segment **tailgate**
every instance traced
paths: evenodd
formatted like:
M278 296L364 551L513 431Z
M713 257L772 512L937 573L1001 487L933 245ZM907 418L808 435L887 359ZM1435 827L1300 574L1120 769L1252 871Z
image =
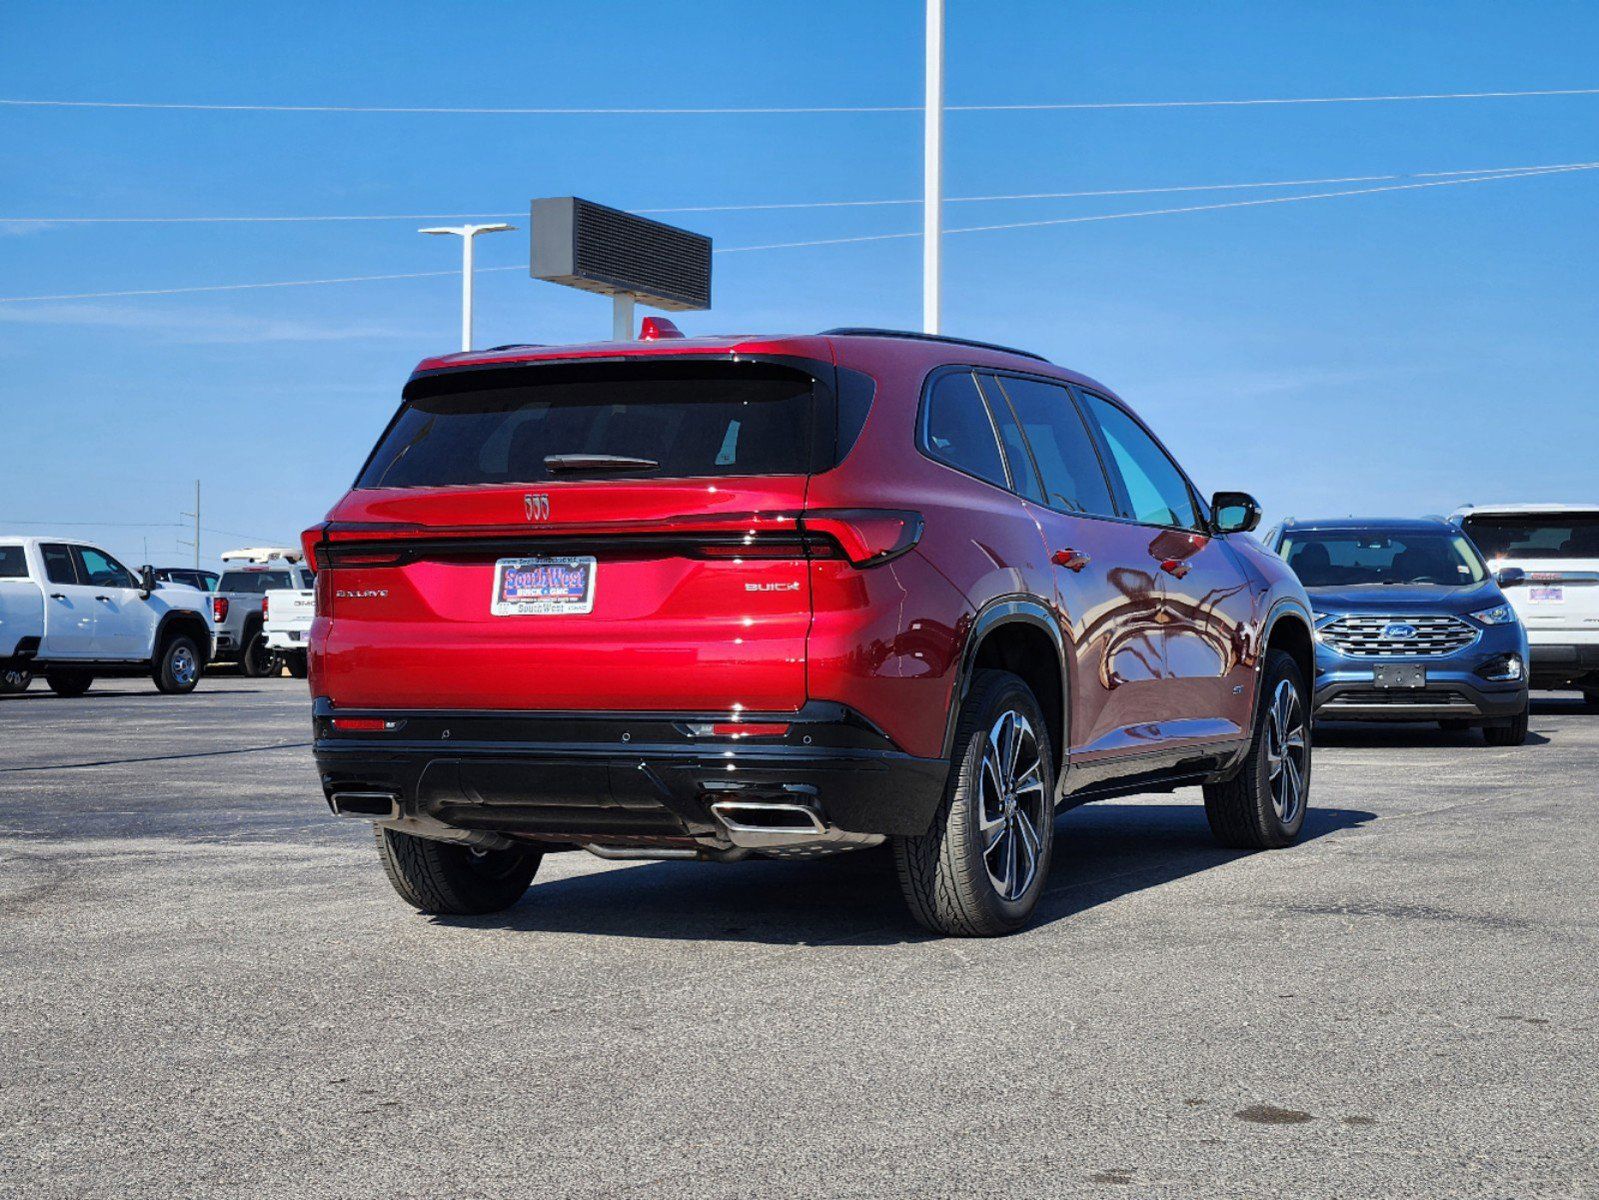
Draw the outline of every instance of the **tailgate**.
M552 519L544 526L481 523L484 514L524 514L526 490L393 496L365 505L365 515L387 519L331 526L319 558L318 586L325 615L317 672L318 691L345 707L633 711L794 711L805 702L805 646L811 615L809 576L796 527L806 479L782 480L541 485ZM424 528L405 519L424 511L431 522Z

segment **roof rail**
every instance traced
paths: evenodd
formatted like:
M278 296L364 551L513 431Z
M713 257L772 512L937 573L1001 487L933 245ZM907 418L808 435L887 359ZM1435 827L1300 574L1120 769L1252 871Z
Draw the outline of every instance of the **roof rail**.
M1044 362L1050 362L1045 356L1037 353L999 344L964 338L937 334L871 327L838 327L822 330L819 336L854 336L896 338L935 342L973 347L1013 354Z

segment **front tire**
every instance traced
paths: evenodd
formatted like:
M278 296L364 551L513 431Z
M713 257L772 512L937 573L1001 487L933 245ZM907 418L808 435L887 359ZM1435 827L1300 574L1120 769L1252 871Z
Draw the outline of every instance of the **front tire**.
M26 691L31 684L33 677L31 672L24 670L7 670L0 673L0 695L11 694L16 694Z
M94 676L87 672L68 670L66 671L46 671L46 683L57 696L69 698L81 696L87 692L93 683Z
M1015 931L1031 918L1046 884L1052 859L1055 778L1053 750L1042 712L1029 687L1017 675L997 670L979 670L960 709L947 794L928 834L894 839L896 865L903 894L914 917L932 932L955 936L995 936Z
M1524 706L1521 712L1505 721L1484 725L1482 731L1486 743L1491 746L1519 746L1525 742L1529 731L1529 706Z
M1300 834L1308 805L1311 762L1310 717L1304 678L1293 658L1283 651L1268 650L1265 662L1265 673L1249 751L1244 766L1232 779L1203 786L1206 815L1213 834L1222 845L1239 849L1281 848L1294 842Z
M542 852L517 848L479 852L464 844L421 838L380 826L375 828L378 851L389 881L401 898L420 912L439 915L479 915L502 911L513 905L524 895L542 859Z
M194 690L203 674L203 660L199 649L191 638L180 635L169 638L163 645L152 673L158 690L166 694L188 694Z

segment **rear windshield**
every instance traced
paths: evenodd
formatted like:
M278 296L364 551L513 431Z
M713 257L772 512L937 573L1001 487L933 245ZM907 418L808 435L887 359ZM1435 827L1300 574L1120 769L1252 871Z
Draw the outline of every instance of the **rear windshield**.
M779 364L752 362L629 363L619 364L537 366L425 377L408 386L405 404L357 480L360 488L536 483L560 479L666 478L803 474L810 468L815 417L815 383L811 376Z
M1462 522L1463 527L1484 555L1491 559L1512 558L1550 559L1599 558L1599 513L1550 513L1519 516L1467 516Z
M287 571L230 571L223 574L218 590L224 592L259 594L269 590L294 588L295 584L291 573Z

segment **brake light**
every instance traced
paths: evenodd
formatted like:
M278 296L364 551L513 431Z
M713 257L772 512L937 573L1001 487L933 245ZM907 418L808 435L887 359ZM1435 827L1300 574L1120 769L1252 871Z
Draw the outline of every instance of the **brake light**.
M864 568L882 564L907 552L919 541L923 528L923 518L916 512L892 510L835 509L807 511L801 515L800 524L806 532L824 535L838 545L844 556L856 567Z
M263 595L261 607L263 618L267 618L269 615L269 596Z
M229 609L229 601L226 597L216 596L212 601L214 621L220 623L226 621Z
M318 563L317 548L324 542L327 528L327 523L322 523L303 531L300 537L304 563L314 567Z

